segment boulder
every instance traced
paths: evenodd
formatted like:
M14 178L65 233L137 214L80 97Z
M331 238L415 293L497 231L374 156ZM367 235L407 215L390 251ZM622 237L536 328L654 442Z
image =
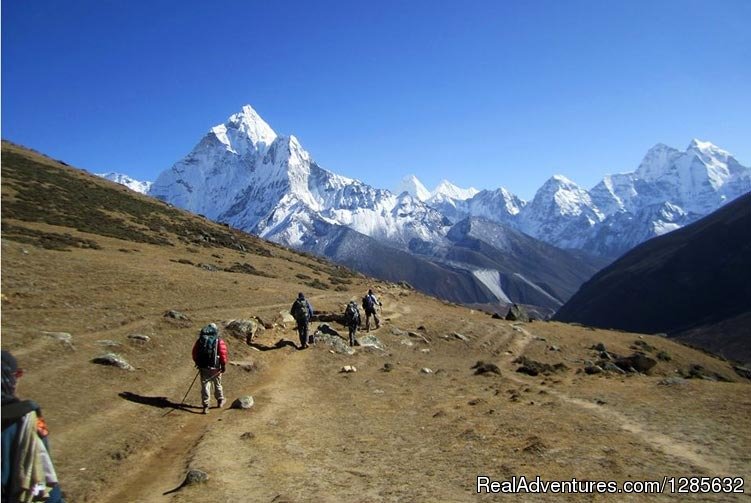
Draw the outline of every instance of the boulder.
M338 335L332 335L328 333L324 333L319 330L315 332L314 336L317 341L327 344L332 347L333 351L339 354L353 355L356 351L348 345L348 342Z
M280 311L276 317L275 316L275 321L279 324L286 328L286 327L291 326L296 326L296 321L290 313L286 311Z
M242 396L238 398L232 403L231 408L236 409L244 409L246 410L252 408L254 405L254 400L252 396L246 395L247 396Z
M518 363L522 365L515 370L520 373L524 373L531 376L536 376L540 374L547 374L562 371L567 369L566 365L562 363L557 363L553 365L532 360L525 356L521 356L512 361L514 363Z
M235 337L240 339L250 345L258 332L264 330L263 326L257 321L253 319L238 319L236 320L231 320L225 324L225 330Z
M327 324L321 324L316 331L325 334L340 337L340 335L336 330L332 328Z
M475 369L474 375L478 375L490 373L494 373L501 376L501 372L498 366L492 363L487 363L482 361L478 361L475 365L470 368Z
M514 303L509 309L506 315L505 319L508 321L514 321L529 322L530 320L529 316L524 307L517 305L519 304Z
M733 368L736 373L740 376L745 378L751 380L751 369L749 368L736 365L734 365Z
M98 364L113 366L126 370L134 372L135 368L119 355L115 353L106 353L92 359L92 362Z
M602 368L603 371L624 374L627 372L615 364L609 361L605 361L603 362L599 362L598 367Z
M383 344L376 336L368 334L364 336L356 338L356 345L364 347L371 347L385 352L385 348Z
M586 365L584 369L585 373L589 375L599 374L603 372L602 368L596 365Z
M656 365L657 361L640 353L635 353L629 356L617 358L614 363L619 367L627 372L633 372L646 373Z
M190 321L190 318L186 315L179 311L175 310L169 310L164 313L164 317L170 319L181 321Z
M191 485L195 484L204 483L208 481L209 477L207 473L196 469L192 469L187 473L184 484L187 485Z

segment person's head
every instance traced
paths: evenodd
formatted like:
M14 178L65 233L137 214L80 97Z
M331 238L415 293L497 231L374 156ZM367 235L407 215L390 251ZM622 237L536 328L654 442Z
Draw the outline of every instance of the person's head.
M305 298L303 292L299 292L298 295L298 299L303 299Z
M372 295L373 293L372 289L369 289L368 292L369 295Z
M15 397L17 378L22 375L22 370L18 368L18 364L16 358L9 352L5 350L2 350L2 370L2 400L4 401L8 398Z

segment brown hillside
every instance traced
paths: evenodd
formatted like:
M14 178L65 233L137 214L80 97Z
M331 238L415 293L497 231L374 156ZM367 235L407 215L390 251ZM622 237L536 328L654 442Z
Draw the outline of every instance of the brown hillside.
M352 501L491 501L503 496L475 495L476 476L483 474L500 481L523 475L551 480L661 480L666 476L742 476L748 485L751 466L751 386L725 361L660 337L591 329L559 323L512 323L492 318L486 313L441 302L395 284L377 282L317 258L302 255L196 217L129 190L8 143L2 145L2 347L13 352L26 372L19 385L19 396L40 402L51 429L52 455L69 502L85 502ZM282 319L298 291L305 291L316 310L341 312L346 301L360 297L371 286L382 300L384 324L374 332L386 349L357 348L353 356L337 354L322 341L305 352L294 349L295 327ZM253 347L225 332L231 359L224 381L228 399L252 394L256 404L248 411L213 408L208 416L200 415L199 390L194 386L182 407L180 402L196 373L189 352L201 326L255 315L274 327L258 333ZM648 374L583 373L586 362L600 358L592 347L600 342L613 354L628 355L637 349L661 360ZM524 495L514 499L529 501L748 501L748 495ZM533 376L516 372L521 357L566 368ZM113 350L135 367L134 372L92 363L93 358ZM162 495L180 485L189 469L205 470L210 480ZM496 364L502 373L473 374L477 360ZM187 314L191 321L176 322L163 316L171 308ZM343 365L355 365L357 373L340 373ZM61 331L73 336L67 343L54 335ZM132 339L131 335L148 335L149 342ZM693 373L707 379L677 379Z

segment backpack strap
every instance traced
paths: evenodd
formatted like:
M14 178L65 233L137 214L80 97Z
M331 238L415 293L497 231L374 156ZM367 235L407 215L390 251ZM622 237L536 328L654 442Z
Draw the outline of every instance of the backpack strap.
M7 403L2 405L2 426L3 428L19 420L32 411L36 411L40 414L40 408L38 404L32 400L20 400Z

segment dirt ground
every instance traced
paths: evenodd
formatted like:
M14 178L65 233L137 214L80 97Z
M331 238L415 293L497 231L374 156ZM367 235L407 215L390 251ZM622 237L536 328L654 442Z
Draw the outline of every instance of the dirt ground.
M329 265L270 245L265 255L177 242L170 246L126 241L41 222L23 222L3 217L3 223L94 240L99 248L49 249L2 236L2 347L14 353L26 372L19 384L19 396L38 401L49 424L53 458L68 502L271 502L492 501L510 497L523 501L748 501L751 460L751 388L726 361L662 338L546 322L514 323L491 318L490 314L442 302L406 288L353 275L338 283ZM357 347L355 355L339 355L323 342L299 352L294 326L282 320L299 290L306 292L316 310L342 312L346 301L362 297L369 287L383 300L382 327L373 331L386 350ZM539 476L546 481L663 481L664 477L743 477L745 494L477 494L477 476L496 481ZM275 326L258 334L252 346L225 333L231 361L223 380L228 401L250 394L256 403L250 410L216 409L202 416L197 384L180 403L196 374L189 352L202 325L255 316ZM581 369L598 355L590 347L601 342L616 354L629 354L638 340L670 355L647 374L584 374ZM561 371L531 376L516 372L522 355L540 362L566 365ZM733 382L692 379L660 384L696 364ZM197 264L229 265L247 261L267 276L206 270ZM114 350L136 368L132 371L92 363L93 357ZM179 488L189 469L200 469L210 476L207 482ZM501 373L473 374L478 359L498 365ZM190 316L189 322L173 322L163 316L171 308ZM69 342L57 340L59 331L72 334ZM344 365L356 366L356 373L340 372ZM131 335L149 335L149 342L132 339ZM14 195L3 187L3 204ZM345 337L344 327L329 323ZM320 288L307 285L318 278Z

